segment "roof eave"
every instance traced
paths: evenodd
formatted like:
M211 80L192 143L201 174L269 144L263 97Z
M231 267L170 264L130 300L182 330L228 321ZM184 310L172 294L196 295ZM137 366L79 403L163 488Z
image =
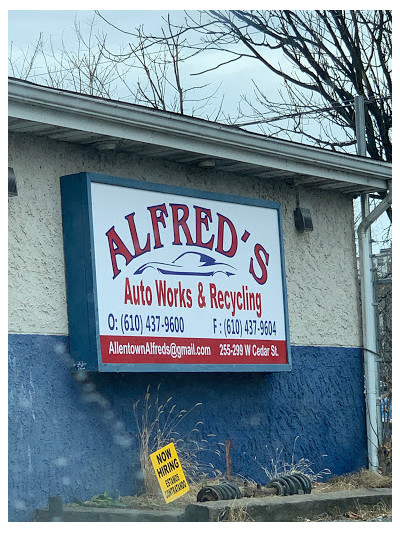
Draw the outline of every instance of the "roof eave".
M208 157L221 157L229 160L331 180L337 180L357 185L372 187L378 190L387 189L388 182L391 178L391 164L384 162L324 150L246 132L236 128L193 118L125 103L101 99L26 83L19 80L9 80L9 117L52 125L64 128L88 132L115 138L135 141L180 150L203 154Z

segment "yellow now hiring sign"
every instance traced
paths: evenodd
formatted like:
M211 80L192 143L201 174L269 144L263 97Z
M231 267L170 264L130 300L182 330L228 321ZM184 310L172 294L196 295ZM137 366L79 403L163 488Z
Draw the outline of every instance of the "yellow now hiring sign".
M150 455L152 463L166 502L168 503L180 497L190 490L186 480L182 467L180 463L173 443L171 443Z

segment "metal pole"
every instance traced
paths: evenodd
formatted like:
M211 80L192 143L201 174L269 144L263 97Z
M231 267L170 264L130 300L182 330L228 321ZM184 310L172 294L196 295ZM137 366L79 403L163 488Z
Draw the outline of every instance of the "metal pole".
M373 220L365 223L370 214L369 194L362 194L361 199L361 208L362 220L358 229L362 309L363 333L364 363L366 408L366 417L368 448L369 468L373 471L377 471L379 466L378 453L379 440L378 435L378 372L376 355L377 349L376 326L376 320L374 304L374 293L372 273L373 266L372 259L371 233L370 229ZM363 96L358 95L354 97L356 128L357 154L361 156L366 156L364 101Z
M358 95L354 97L355 114L356 130L357 155L366 156L366 148L365 125L364 98L362 95Z

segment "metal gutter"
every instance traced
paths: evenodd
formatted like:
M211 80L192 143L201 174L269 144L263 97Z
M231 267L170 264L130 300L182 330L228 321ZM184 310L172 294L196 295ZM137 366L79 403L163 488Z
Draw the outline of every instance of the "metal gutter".
M389 192L376 208L371 213L369 195L364 193L361 197L361 209L362 219L357 229L359 249L362 313L364 364L365 398L366 404L366 425L369 469L377 473L379 466L379 458L378 454L380 435L381 418L379 396L379 381L377 333L376 315L375 314L374 289L372 273L373 265L372 260L371 225L376 220L390 207L392 200L391 180L388 184ZM365 123L364 96L356 95L354 99L355 109L357 152L359 156L365 156L366 152Z
M387 163L328 151L242 131L236 128L176 114L125 103L107 100L31 84L20 80L9 79L9 116L14 118L112 137L140 142L232 160L332 180L337 180L353 184L364 185L381 190L387 190L387 182L391 177L391 165Z
M374 303L374 292L371 265L370 239L369 232L372 223L380 217L390 206L392 202L392 190L387 195L374 210L364 217L358 227L357 231L359 246L360 269L363 333L364 367L366 404L366 416L367 436L369 468L377 473L379 465L378 451L380 438L379 423L380 418L379 387L379 382L376 323Z

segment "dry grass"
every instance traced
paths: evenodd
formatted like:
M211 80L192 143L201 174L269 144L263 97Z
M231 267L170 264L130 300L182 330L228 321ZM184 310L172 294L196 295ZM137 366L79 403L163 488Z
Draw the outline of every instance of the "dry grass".
M387 507L382 501L376 505L372 506L358 506L355 511L349 511L345 513L340 513L340 511L322 514L312 520L314 522L331 522L335 521L346 522L353 522L357 521L361 522L374 521L377 519L387 518L391 519L392 515L392 509ZM310 519L299 517L295 522L311 522Z
M313 492L317 493L320 492L328 492L359 489L362 488L390 488L392 485L392 475L384 476L363 468L360 472L347 474L333 477L325 483L314 483L313 488Z
M235 500L230 507L221 512L218 518L217 522L255 522L251 517L247 511L247 505L241 500Z
M331 473L329 469L325 469L315 472L313 468L313 464L310 460L303 458L295 461L295 450L297 441L299 437L298 435L294 441L290 462L287 461L284 456L284 452L283 448L276 448L272 454L269 450L267 445L265 446L270 456L267 465L264 465L258 461L256 457L254 459L264 472L269 480L279 477L289 475L296 473L302 473L306 475L314 482L330 474Z
M167 504L164 499L160 488L158 485L158 491L154 494L148 494L144 493L131 496L125 496L120 498L124 503L125 506L129 508L140 509L157 509L159 510L168 508L169 509L184 509L188 505L196 502L198 493L204 485L210 483L208 482L214 483L216 479L208 479L206 484L204 481L192 481L189 483L189 491L181 496L177 499Z
M213 467L212 463L204 464L199 461L199 453L207 450L220 455L219 449L208 450L208 441L199 437L199 427L204 423L199 421L185 434L181 434L179 426L201 403L197 403L188 410L183 409L177 412L171 396L163 404L159 398L160 385L158 385L156 392L152 397L149 385L145 395L132 406L139 436L139 455L144 484L144 496L156 503L161 495L160 487L151 462L150 455L154 452L173 442L186 478L190 486L194 484L200 479L211 478L221 473ZM211 434L207 437L216 437ZM194 491L190 490L188 494Z

